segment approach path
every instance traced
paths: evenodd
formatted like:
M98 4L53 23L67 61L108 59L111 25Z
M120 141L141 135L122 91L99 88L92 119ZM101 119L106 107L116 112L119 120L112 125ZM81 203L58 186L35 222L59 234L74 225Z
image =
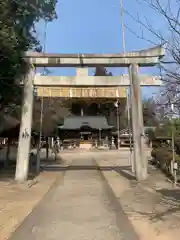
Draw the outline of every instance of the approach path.
M86 154L76 153L64 155L64 160L71 157L72 159L71 165L65 169L57 169L60 171L65 171L64 178L58 181L54 187L21 225L12 236L9 240L57 240L61 239L68 240L107 240L139 240L130 222L120 206L104 178L103 177L97 163L100 160L95 156L103 157L103 153L92 153Z

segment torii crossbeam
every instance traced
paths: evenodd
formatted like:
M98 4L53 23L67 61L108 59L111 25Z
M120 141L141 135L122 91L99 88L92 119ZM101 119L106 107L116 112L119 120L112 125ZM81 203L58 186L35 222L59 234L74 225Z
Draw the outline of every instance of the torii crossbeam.
M165 53L164 48L159 46L146 50L136 51L127 53L115 54L55 54L45 53L31 52L27 52L24 57L28 62L32 64L36 67L85 67L83 66L92 67L100 66L109 67L127 67L131 64L138 63L138 65L143 67L150 66L154 66L159 62L159 58L163 57Z

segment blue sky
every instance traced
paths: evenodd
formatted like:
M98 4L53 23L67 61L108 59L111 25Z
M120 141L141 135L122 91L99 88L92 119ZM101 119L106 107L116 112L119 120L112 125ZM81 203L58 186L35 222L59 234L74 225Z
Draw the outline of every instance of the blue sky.
M48 22L46 44L46 52L57 53L117 53L122 52L122 40L120 16L120 0L59 0L57 6L57 12L58 18L51 23ZM138 3L142 0L124 0L124 8L129 14L125 12L124 16L125 28L126 50L127 51L137 50L154 46L148 41L136 37L143 35L146 39L156 43L160 40L155 39L155 36L144 28L133 19L130 15L132 15L137 19L141 19L141 21L147 21L158 29L165 29L165 24L157 14L144 4ZM67 68L65 69L52 69L52 75L74 75L76 70ZM37 27L37 31L38 37L43 44L44 28L44 23L41 22ZM153 93L157 91L153 88L143 89L143 96L152 96ZM141 72L159 74L158 68L154 69L141 69ZM119 75L123 73L124 69L111 69L114 75Z

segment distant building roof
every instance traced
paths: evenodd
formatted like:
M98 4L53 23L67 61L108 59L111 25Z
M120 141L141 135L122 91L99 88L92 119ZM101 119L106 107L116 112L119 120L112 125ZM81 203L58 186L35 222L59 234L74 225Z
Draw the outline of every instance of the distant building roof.
M66 129L68 130L79 129L83 127L88 127L94 129L110 129L114 127L108 125L106 117L100 116L71 116L66 118L65 118L63 126L59 126L60 129Z

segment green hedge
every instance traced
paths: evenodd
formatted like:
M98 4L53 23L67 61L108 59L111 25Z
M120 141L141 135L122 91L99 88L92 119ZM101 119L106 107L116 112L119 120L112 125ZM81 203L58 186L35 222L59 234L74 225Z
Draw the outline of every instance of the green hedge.
M162 147L155 148L152 150L151 155L153 159L154 164L157 164L161 169L162 170L168 174L171 174L171 163L173 158L172 149L170 147L164 146L160 146ZM180 161L180 156L175 153L175 161L176 159L179 163Z

